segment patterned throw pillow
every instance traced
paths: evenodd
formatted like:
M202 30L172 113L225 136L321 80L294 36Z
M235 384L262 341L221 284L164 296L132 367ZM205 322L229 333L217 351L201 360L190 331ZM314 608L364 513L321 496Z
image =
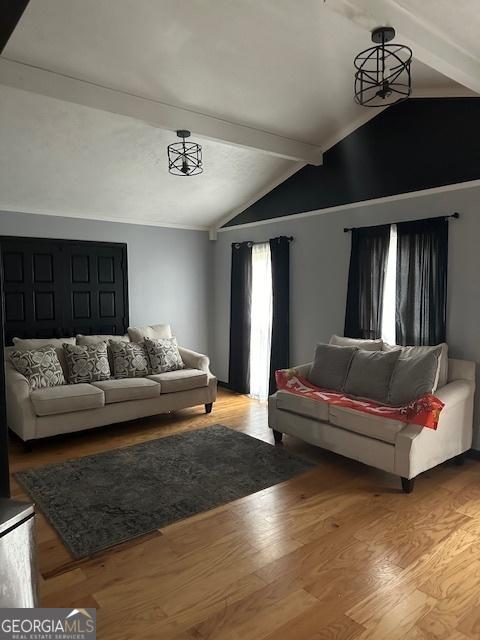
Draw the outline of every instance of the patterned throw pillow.
M153 340L145 337L145 345L150 364L151 374L157 374L182 369L184 368L184 364L180 355L175 337Z
M10 360L15 369L27 378L32 390L42 388L58 386L66 384L62 368L55 350L52 346L47 346L36 349L28 350L16 350L11 353Z
M108 360L107 347L105 341L94 345L78 345L64 344L63 346L68 368L68 380L70 384L95 382L111 378L110 368Z
M109 345L112 356L113 364L113 374L115 378L131 378L144 377L149 374L149 366L147 354L143 343L119 342L111 339Z

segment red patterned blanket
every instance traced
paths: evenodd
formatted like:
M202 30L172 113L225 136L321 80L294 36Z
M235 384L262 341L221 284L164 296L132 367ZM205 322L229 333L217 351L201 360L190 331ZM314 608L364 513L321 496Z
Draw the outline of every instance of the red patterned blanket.
M354 399L341 393L316 387L303 377L297 375L298 371L294 368L276 371L276 378L277 388L300 396L307 397L313 400L324 401L328 403L350 408L373 415L433 429L437 430L439 416L445 404L432 394L426 394L404 407L393 407L370 400L364 400Z

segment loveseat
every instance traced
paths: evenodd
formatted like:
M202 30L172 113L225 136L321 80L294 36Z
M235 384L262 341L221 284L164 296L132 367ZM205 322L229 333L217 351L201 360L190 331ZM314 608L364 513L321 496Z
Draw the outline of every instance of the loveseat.
M217 380L209 369L209 357L179 346L179 351L184 364L182 369L138 378L110 379L91 383L69 384L31 390L28 380L14 368L10 360L10 354L16 349L35 349L49 344L56 348L61 365L66 367L62 355L62 344L93 344L111 339L131 340L130 335L120 336L79 336L72 338L17 340L15 346L5 348L7 424L9 428L27 443L42 438L59 434L73 432L168 412L204 404L208 414L216 398ZM169 324L143 328L143 332L152 337L172 337ZM140 341L142 337L135 328L132 334L133 341Z
M435 394L445 405L440 414L437 431L427 428L383 417L369 415L356 410L298 396L285 390L280 390L270 396L268 407L269 426L273 431L276 443L281 443L283 434L289 434L310 443L401 477L403 490L408 493L413 489L413 479L421 473L447 460L458 457L459 463L463 453L471 448L475 381L475 362L449 358L444 362L446 383L435 390ZM312 362L295 367L296 374L307 378L312 366Z

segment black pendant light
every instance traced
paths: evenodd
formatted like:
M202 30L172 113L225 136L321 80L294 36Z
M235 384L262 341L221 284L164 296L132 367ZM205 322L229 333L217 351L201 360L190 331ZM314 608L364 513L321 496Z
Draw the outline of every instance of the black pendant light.
M378 27L372 31L372 41L377 45L364 50L356 56L354 63L356 69L355 78L355 101L363 106L374 107L383 107L407 99L411 92L411 77L410 68L412 56L412 50L407 46L399 44L388 44L395 36L395 29L391 27Z
M190 137L191 132L187 130L178 130L176 133L179 138L182 138L182 142L173 143L167 146L169 165L169 172L174 175L183 176L188 176L197 175L203 172L202 157L202 146L193 142L187 142L186 138Z

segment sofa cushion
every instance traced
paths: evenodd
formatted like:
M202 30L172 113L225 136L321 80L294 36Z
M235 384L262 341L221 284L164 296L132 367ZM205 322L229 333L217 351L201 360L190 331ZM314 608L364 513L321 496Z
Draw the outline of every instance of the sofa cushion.
M382 350L383 340L380 339L376 340L358 339L340 336L336 335L332 335L330 342L331 345L344 346L352 346L368 351L377 351Z
M106 343L102 341L94 345L78 345L64 344L65 357L67 362L68 370L68 382L71 384L86 383L109 379L111 375Z
M45 346L37 349L25 350L13 350L10 355L10 361L16 370L28 379L31 390L62 385L66 383L62 368L57 355L56 351L53 346Z
M343 391L348 372L357 347L342 346L319 344L316 347L313 364L307 377L312 384L318 387L339 391Z
M445 386L448 381L448 346L445 342L434 346L407 346L391 345L387 343L384 343L383 350L389 352L395 350L400 350L400 359L415 357L431 352L437 353L437 350L440 349L440 355L438 358L438 366L433 389L433 393L438 388Z
M438 381L438 362L441 351L440 347L435 351L429 351L415 357L399 358L395 366L391 381L389 395L389 404L400 407L404 406L422 396L433 391L437 379Z
M111 340L109 344L109 350L111 355L112 361L111 365L113 376L118 379L125 378L139 378L147 376L149 372L149 362L144 343L123 342Z
M166 372L179 370L185 367L179 352L177 343L175 337L170 338L159 339L153 340L146 337L144 342L146 351L148 355L150 370L152 374L158 374Z
M104 396L103 391L90 384L79 384L75 385L68 385L34 390L30 396L35 412L39 416L45 416L98 408L104 406Z
M157 324L143 327L128 327L128 334L132 342L142 342L145 338L158 339L168 338L172 337L171 328L169 324Z
M300 415L323 421L328 422L329 418L329 406L327 402L312 399L294 394L287 391L279 390L276 394L276 398L277 408Z
M340 427L346 430L380 440L387 443L394 444L398 433L407 426L405 423L395 420L372 415L349 408L334 405L330 405L329 410L329 421L332 425Z
M148 378L152 380L160 383L161 390L161 394L179 392L206 386L208 385L208 373L195 369L186 368L179 370L149 375Z
M385 404L388 403L388 398L391 380L394 368L401 352L397 351L388 352L376 351L367 351L358 349L355 353L350 368L345 385L345 393L358 397L371 399Z
M100 334L94 335L90 335L76 334L76 344L81 346L90 345L94 345L99 343L104 342L108 344L110 340L114 340L118 342L130 342L129 334L122 335Z
M158 397L160 394L160 383L144 378L125 378L123 379L109 380L101 381L93 383L93 386L97 387L102 390L105 396L105 404Z

